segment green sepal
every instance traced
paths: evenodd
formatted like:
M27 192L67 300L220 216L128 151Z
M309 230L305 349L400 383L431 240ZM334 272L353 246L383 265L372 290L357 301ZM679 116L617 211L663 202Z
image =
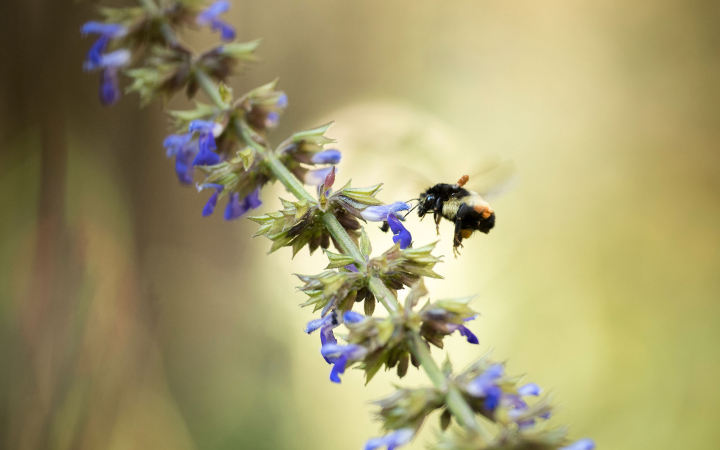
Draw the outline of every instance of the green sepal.
M292 135L290 139L293 142L307 141L307 142L322 146L322 145L335 142L336 141L323 135L335 122L330 122L320 126L313 129L298 132Z
M354 263L356 261L353 257L336 253L326 250L324 251L330 262L325 269L332 269L346 266L346 265Z
M186 130L191 122L194 120L204 120L212 116L217 112L217 108L211 105L196 101L195 102L195 109L187 110L171 110L166 112L174 119L174 126L179 130Z
M218 86L218 93L220 97L224 103L229 104L233 99L233 92L232 88L231 88L224 83L220 82Z
M341 195L367 206L374 206L383 205L384 203L374 197L381 188L383 184L379 184L374 186L362 188L345 188L340 191Z
M247 61L252 61L256 60L254 52L259 46L262 40L258 39L252 41L241 43L237 43L223 44L221 47L220 53L236 59Z
M252 147L247 147L242 150L237 152L237 156L242 160L243 168L247 171L249 167L251 167L254 161L256 152Z
M361 231L360 242L359 240L360 247L360 251L364 254L362 255L368 256L372 253L372 249L371 242L366 232L365 231L364 226Z

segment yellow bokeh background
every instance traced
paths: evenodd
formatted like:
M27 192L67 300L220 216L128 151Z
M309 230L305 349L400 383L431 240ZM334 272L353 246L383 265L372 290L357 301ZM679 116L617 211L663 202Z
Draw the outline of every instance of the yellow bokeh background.
M379 197L388 202L413 198L430 182L454 182L460 175L477 173L497 159L514 161L517 173L509 188L493 202L498 226L488 235L472 236L457 259L452 256L450 224L442 225L438 250L445 260L437 269L446 279L428 283L432 299L479 294L474 306L483 314L471 325L481 344L471 347L459 336L448 339L447 351L458 369L492 348L511 373L521 373L551 391L559 407L553 423L569 423L571 437L594 437L600 449L717 449L720 445L720 277L720 9L710 1L624 2L620 1L340 0L275 1L235 0L226 20L236 25L240 40L262 37L261 61L231 83L237 95L280 76L280 88L288 93L290 105L271 138L276 145L292 132L336 120L329 133L343 154L337 182L357 185L386 184ZM295 273L318 273L325 264L322 254L291 256L287 248L266 257L269 244L264 238L249 239L257 227L249 221L223 222L221 215L200 217L206 196L179 185L160 143L169 130L159 102L141 110L132 94L108 110L97 102L97 76L82 73L82 60L91 40L79 37L79 25L93 17L93 6L84 2L7 0L0 4L0 418L1 449L358 449L381 430L369 402L391 392L396 376L382 373L364 388L361 373L350 370L339 386L328 382L329 367L318 354L319 338L301 332L312 312L301 308ZM412 216L406 222L417 244L437 240L432 222ZM291 198L278 184L263 191L261 213L279 208L277 197ZM218 36L203 30L183 37L197 50L214 45ZM409 448L422 449L436 438L435 415ZM377 253L392 241L371 224L368 228ZM417 386L428 383L424 374L413 369L400 385ZM168 106L183 109L189 104L178 97Z

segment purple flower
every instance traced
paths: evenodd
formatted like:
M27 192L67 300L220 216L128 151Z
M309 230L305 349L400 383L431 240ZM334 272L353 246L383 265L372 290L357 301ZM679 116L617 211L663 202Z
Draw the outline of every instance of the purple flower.
M214 165L220 163L220 157L214 152L217 148L214 136L215 131L221 129L221 125L211 121L195 120L190 123L189 128L190 133L198 132L199 136L198 140L199 146L199 151L192 163L193 166L198 165Z
M218 198L220 194L224 189L224 186L219 184L210 184L210 183L202 186L203 189L207 188L211 188L215 189L208 200L202 211L202 216L205 217L212 215L217 204Z
M260 187L251 193L240 202L239 193L235 193L231 194L224 215L224 219L228 221L239 218L250 210L259 207L262 203L259 198Z
M272 111L267 114L265 121L265 127L268 128L274 128L278 126L280 116L279 113L275 112L276 111Z
M511 408L509 415L512 420L517 421L523 414L528 407L527 403L523 399L524 396L539 396L543 390L535 383L529 383L517 389L518 394L514 394L504 393L502 399L502 403ZM536 421L533 417L532 418L517 422L519 427L523 428L534 425ZM538 416L547 420L550 416L550 412L546 413Z
M415 434L415 430L410 428L403 428L392 432L380 438L375 438L368 440L363 450L374 450L380 447L386 446L388 450L393 450L398 447L405 445L410 442Z
M320 333L321 345L325 345L327 343L336 344L337 341L332 330L340 325L340 323L336 311L333 311L322 318L309 321L304 330L304 331L309 334L320 328ZM324 359L329 363L333 362L327 357Z
M107 105L112 105L120 98L121 94L118 84L118 72L120 68L126 65L130 62L131 54L127 49L120 49L109 53L100 55L91 63L86 61L85 70L95 70L102 69L100 88L100 99L102 104Z
M344 373L348 362L359 360L363 359L367 353L367 349L359 345L352 344L344 346L333 343L327 343L321 347L321 355L329 360L333 365L330 376L330 380L335 383L340 383L340 375Z
M224 216L224 220L233 220L240 217L250 210L259 207L262 203L259 198L260 187L240 201L239 192L230 193ZM205 217L212 215L216 207L219 196L224 189L224 185L209 183L202 185L199 189L201 190L210 188L215 190L208 200L202 212L202 216Z
M563 447L559 450L591 450L595 449L595 444L593 440L588 438L584 438L579 440L568 446Z
M465 337L468 342L472 344L479 344L479 341L475 334L471 332L468 328L463 325L449 323L447 326L450 332L459 331L461 335ZM464 319L464 323L475 319L477 316L478 315Z
M343 314L343 318L344 322L353 323L358 323L367 318L363 315L359 313L352 311L348 311Z
M494 364L473 380L467 386L467 392L474 397L484 397L484 407L490 411L494 411L501 401L502 391L497 385L497 380L503 376L504 370L503 366L499 364Z
M461 325L458 330L462 336L466 337L467 342L473 344L479 344L479 341L477 337L466 327L462 325Z
M386 221L389 214L393 214L402 211L410 209L410 205L404 202L396 202L388 205L370 206L364 209L361 213L362 218L368 221L377 222Z
M120 49L109 53L105 53L110 40L122 37L127 34L127 28L119 24L94 22L88 22L81 27L81 32L83 36L90 34L96 34L100 35L99 39L93 44L88 52L83 66L86 71L102 70L99 95L102 104L111 105L117 102L121 95L118 83L118 72L121 67L127 65L131 58L131 53L125 49Z
M283 92L278 96L276 104L277 109L278 108L283 109L287 108L288 104L288 99L287 95Z
M205 26L209 25L213 31L220 31L221 39L225 41L231 41L235 39L236 33L234 27L219 19L218 16L227 12L231 6L230 2L226 0L218 0L201 12L200 12L196 18L196 23L201 26Z
M164 140L163 145L166 150L167 157L176 156L176 162L175 170L180 182L186 184L192 184L193 170L192 161L195 157L199 149L196 141L192 141L192 132L180 135L170 135Z
M518 394L521 396L538 396L541 394L542 390L537 384L533 383L529 383L525 385L518 388Z
M412 237L409 231L404 227L399 219L393 214L388 214L387 219L388 223L393 234L393 239L392 237L394 243L400 243L400 248L403 249L407 248L412 243Z
M333 149L330 149L315 153L311 158L310 161L313 164L338 164L341 159L341 151Z
M329 167L325 168L312 170L307 171L304 177L303 182L309 185L318 186L324 183L327 176L329 174L333 167Z
M84 24L81 28L81 33L84 37L89 34L96 34L100 36L98 40L92 45L87 55L85 63L85 70L94 70L100 67L100 61L111 39L119 38L125 36L128 32L127 28L119 24L109 23L103 23L92 21Z

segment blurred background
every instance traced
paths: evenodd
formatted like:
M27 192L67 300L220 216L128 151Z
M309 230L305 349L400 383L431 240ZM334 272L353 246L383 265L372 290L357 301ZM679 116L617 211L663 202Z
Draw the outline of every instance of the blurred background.
M468 240L460 258L452 258L450 224L443 224L438 252L447 256L438 270L447 280L429 283L433 298L480 294L474 305L483 315L470 326L482 343L470 347L458 335L447 346L458 369L491 348L510 370L551 390L560 406L554 423L570 423L572 437L592 436L603 449L716 449L720 443L720 176L720 3L702 0L649 1L321 0L236 0L227 20L237 26L241 41L262 37L261 62L232 84L238 94L280 76L280 87L289 94L290 106L272 139L277 144L292 132L337 120L329 134L344 153L338 180L352 178L356 186L385 182L381 198L388 202L415 197L430 182L451 182L496 158L515 160L518 178L515 188L493 204L498 218L494 231ZM225 223L220 215L200 217L206 196L179 185L161 144L169 126L158 102L139 111L137 97L127 95L115 108L102 108L97 99L97 76L82 73L82 60L92 40L80 38L79 26L94 17L93 5L51 0L3 0L0 9L0 447L10 449L357 449L380 431L367 402L391 393L394 376L378 376L365 389L359 372L351 371L339 386L328 382L329 367L318 354L319 338L301 332L312 313L297 306L303 299L292 273L316 273L324 266L324 256L302 254L291 260L287 248L267 257L268 240L249 238L257 227L247 220ZM418 244L436 239L431 221L407 221ZM277 196L290 197L277 185L263 191L261 213L278 209ZM421 449L434 439L437 427L434 417L410 448ZM214 44L217 36L202 32L184 38L198 50ZM388 248L391 238L370 226L376 252ZM414 371L400 384L411 387L427 383L424 373ZM170 106L183 109L188 103L174 99Z

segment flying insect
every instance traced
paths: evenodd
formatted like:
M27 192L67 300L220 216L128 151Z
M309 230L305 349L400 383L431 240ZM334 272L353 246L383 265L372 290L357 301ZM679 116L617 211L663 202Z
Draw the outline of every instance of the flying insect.
M491 206L477 193L463 188L469 180L469 175L463 175L455 184L439 183L425 190L418 199L418 214L421 219L427 214L432 212L436 226L436 230L439 235L439 225L442 217L455 224L453 244L453 251L457 254L463 239L468 239L476 230L486 234L495 226L495 214Z

